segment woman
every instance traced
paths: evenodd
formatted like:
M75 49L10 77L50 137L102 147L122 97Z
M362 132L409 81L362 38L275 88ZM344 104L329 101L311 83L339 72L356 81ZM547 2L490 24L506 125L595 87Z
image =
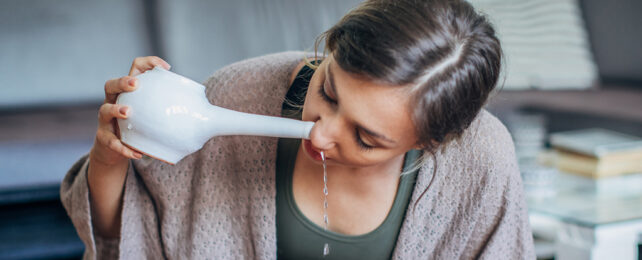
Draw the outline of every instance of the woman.
M181 259L208 258L323 258L323 245L329 243L330 253L324 258L345 259L410 259L533 258L533 245L511 138L501 123L482 108L497 82L501 60L501 48L491 25L465 1L391 1L367 1L352 11L321 37L326 41L327 58L300 63L303 53L283 53L256 58L233 64L215 73L206 83L208 96L213 104L241 111L269 115L287 115L315 122L310 139L301 141L259 137L218 137L211 140L198 152L187 157L174 166L148 158L122 144L117 138L114 119L127 117L128 108L113 104L118 93L136 90L136 79L131 77L155 66L170 66L157 57L136 58L128 76L108 81L105 86L106 100L99 113L99 126L92 151L69 170L61 189L63 202L86 246L86 256L115 257L138 259L176 258ZM324 210L322 150L328 160L328 230L324 230Z

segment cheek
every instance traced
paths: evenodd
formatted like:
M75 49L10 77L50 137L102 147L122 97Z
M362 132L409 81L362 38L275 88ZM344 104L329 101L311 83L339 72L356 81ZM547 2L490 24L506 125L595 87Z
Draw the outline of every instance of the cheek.
M345 151L345 155L342 154L341 158L342 158L341 164L353 167L371 167L379 165L386 163L404 153L404 151L374 151L368 152L359 150L359 148L355 148L355 150Z
M315 90L311 87L306 95L305 102L303 106L302 115L302 121L312 121L316 122L320 117L321 109L323 104L321 102L320 97L315 97Z
M354 150L352 151L346 151L349 153L345 156L344 156L346 163L352 166L362 167L366 167L370 166L375 165L381 160L376 157L379 157L372 154L368 154L359 150Z
M306 99L306 101L304 104L302 112L302 120L305 121L312 121L316 122L318 119L318 113L316 113L316 110L314 105Z

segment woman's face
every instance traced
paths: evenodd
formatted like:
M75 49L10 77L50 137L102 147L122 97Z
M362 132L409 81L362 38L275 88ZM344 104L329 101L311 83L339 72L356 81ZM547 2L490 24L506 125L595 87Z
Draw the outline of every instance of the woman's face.
M400 86L381 85L343 71L330 54L320 65L314 74L310 82L303 109L302 120L317 122L311 131L310 139L303 142L305 152L308 157L316 161L320 161L320 151L324 151L328 164L333 165L359 168L376 166L389 161L416 147L417 140L408 105L409 99L407 88Z

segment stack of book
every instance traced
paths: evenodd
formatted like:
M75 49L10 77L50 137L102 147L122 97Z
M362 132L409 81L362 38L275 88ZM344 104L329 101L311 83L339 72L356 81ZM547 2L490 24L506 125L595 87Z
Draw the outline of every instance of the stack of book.
M593 178L599 178L620 175L630 173L642 173L642 139L638 137L598 128L592 128L551 134L550 143L556 153L555 165L562 171L579 174Z

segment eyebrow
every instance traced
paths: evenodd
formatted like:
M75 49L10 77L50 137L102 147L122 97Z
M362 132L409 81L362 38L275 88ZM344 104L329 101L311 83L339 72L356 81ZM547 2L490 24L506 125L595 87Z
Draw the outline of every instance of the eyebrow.
M359 123L355 122L358 128L362 129L365 133L371 136L385 141L394 144L397 142L389 138L382 134L380 134L365 127ZM335 87L334 77L331 68L330 64L329 63L326 69L329 80L329 84L333 94L334 94L337 101L338 103L339 97Z

